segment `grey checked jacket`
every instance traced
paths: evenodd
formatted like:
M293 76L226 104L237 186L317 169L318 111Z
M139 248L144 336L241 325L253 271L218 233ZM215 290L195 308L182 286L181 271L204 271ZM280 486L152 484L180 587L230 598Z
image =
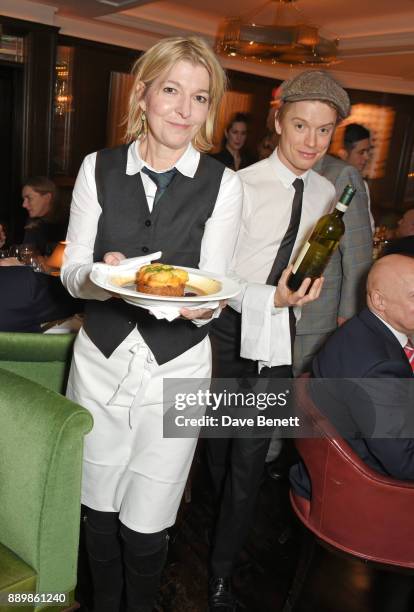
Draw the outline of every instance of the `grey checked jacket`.
M335 187L338 199L347 184L351 184L358 189L343 218L345 225L345 233L325 272L325 282L319 299L305 306L302 310L302 316L297 325L296 335L313 334L325 334L334 330L337 326L337 317L350 318L360 310L365 303L365 283L367 274L372 262L372 235L368 210L368 199L362 177L354 167L331 155L327 155L315 165L314 170L332 182Z

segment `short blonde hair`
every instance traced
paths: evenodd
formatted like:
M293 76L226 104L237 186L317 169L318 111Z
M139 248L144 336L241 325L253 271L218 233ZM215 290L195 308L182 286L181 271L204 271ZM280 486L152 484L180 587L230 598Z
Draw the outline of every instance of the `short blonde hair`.
M210 46L202 39L198 37L173 37L161 40L148 50L137 60L132 69L132 73L135 77L130 96L125 139L127 143L140 137L145 132L145 122L143 118L143 112L136 94L136 88L139 82L145 83L145 90L149 88L158 77L166 73L176 64L181 61L188 61L195 65L201 65L206 68L209 75L209 103L208 114L205 122L193 139L193 145L200 151L209 151L213 145L213 137L215 122L219 105L226 88L227 79L224 71Z

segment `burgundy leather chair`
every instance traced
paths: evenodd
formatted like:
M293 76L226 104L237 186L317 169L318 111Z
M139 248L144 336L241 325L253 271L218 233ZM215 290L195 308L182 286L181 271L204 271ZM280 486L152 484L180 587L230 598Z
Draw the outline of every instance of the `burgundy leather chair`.
M328 420L318 409L308 394L309 377L305 376L297 381L295 392L299 412L308 422L313 431L315 437L295 440L295 444L310 476L312 491L311 500L307 500L291 490L290 497L294 511L303 525L314 534L319 542L364 560L390 566L414 569L414 484L398 480L379 474L366 465L339 434ZM293 609L305 577L297 574L283 612ZM304 571L303 561L298 571Z

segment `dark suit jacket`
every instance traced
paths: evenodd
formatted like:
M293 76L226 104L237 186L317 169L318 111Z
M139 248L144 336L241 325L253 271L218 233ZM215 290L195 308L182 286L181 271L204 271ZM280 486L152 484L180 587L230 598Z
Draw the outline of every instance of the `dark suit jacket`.
M343 325L331 336L313 361L313 378L334 379L326 385L327 403L323 403L325 391L320 392L321 387L315 380L313 398L319 409L330 418L358 455L371 467L381 473L405 480L414 480L414 442L412 438L397 437L407 430L405 418L410 418L410 394L413 384L401 384L400 379L413 379L413 372L403 349L397 339L381 320L366 308ZM299 494L309 497L310 483L303 465L292 468L292 484ZM353 426L352 438L346 435ZM366 379L359 387L357 379Z
M396 238L390 241L385 247L381 255L398 254L402 254L412 256L414 256L414 236L407 236L400 238Z
M72 297L62 285L60 278L41 273L37 273L27 266L8 266L0 268L0 332L6 331L21 332L41 332L40 323L61 319L83 311L84 301Z
M67 223L54 223L46 221L44 218L28 219L25 230L23 241L24 244L33 244L39 251L43 255L49 255L52 251L58 242L65 239L67 231Z
M211 156L222 162L226 166L234 170L235 170L234 159L228 148L224 148L219 152ZM240 154L241 160L239 170L253 164L257 161L248 151L242 151Z

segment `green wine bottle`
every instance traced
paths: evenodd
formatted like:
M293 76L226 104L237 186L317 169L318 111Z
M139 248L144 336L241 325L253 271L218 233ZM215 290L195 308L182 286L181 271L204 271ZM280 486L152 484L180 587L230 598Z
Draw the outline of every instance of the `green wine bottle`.
M334 210L329 214L322 216L316 224L309 238L303 246L293 266L292 273L287 282L289 288L295 291L298 290L305 278L311 278L312 281L321 276L341 238L345 231L345 227L342 218L356 191L352 185L347 185L344 190Z

